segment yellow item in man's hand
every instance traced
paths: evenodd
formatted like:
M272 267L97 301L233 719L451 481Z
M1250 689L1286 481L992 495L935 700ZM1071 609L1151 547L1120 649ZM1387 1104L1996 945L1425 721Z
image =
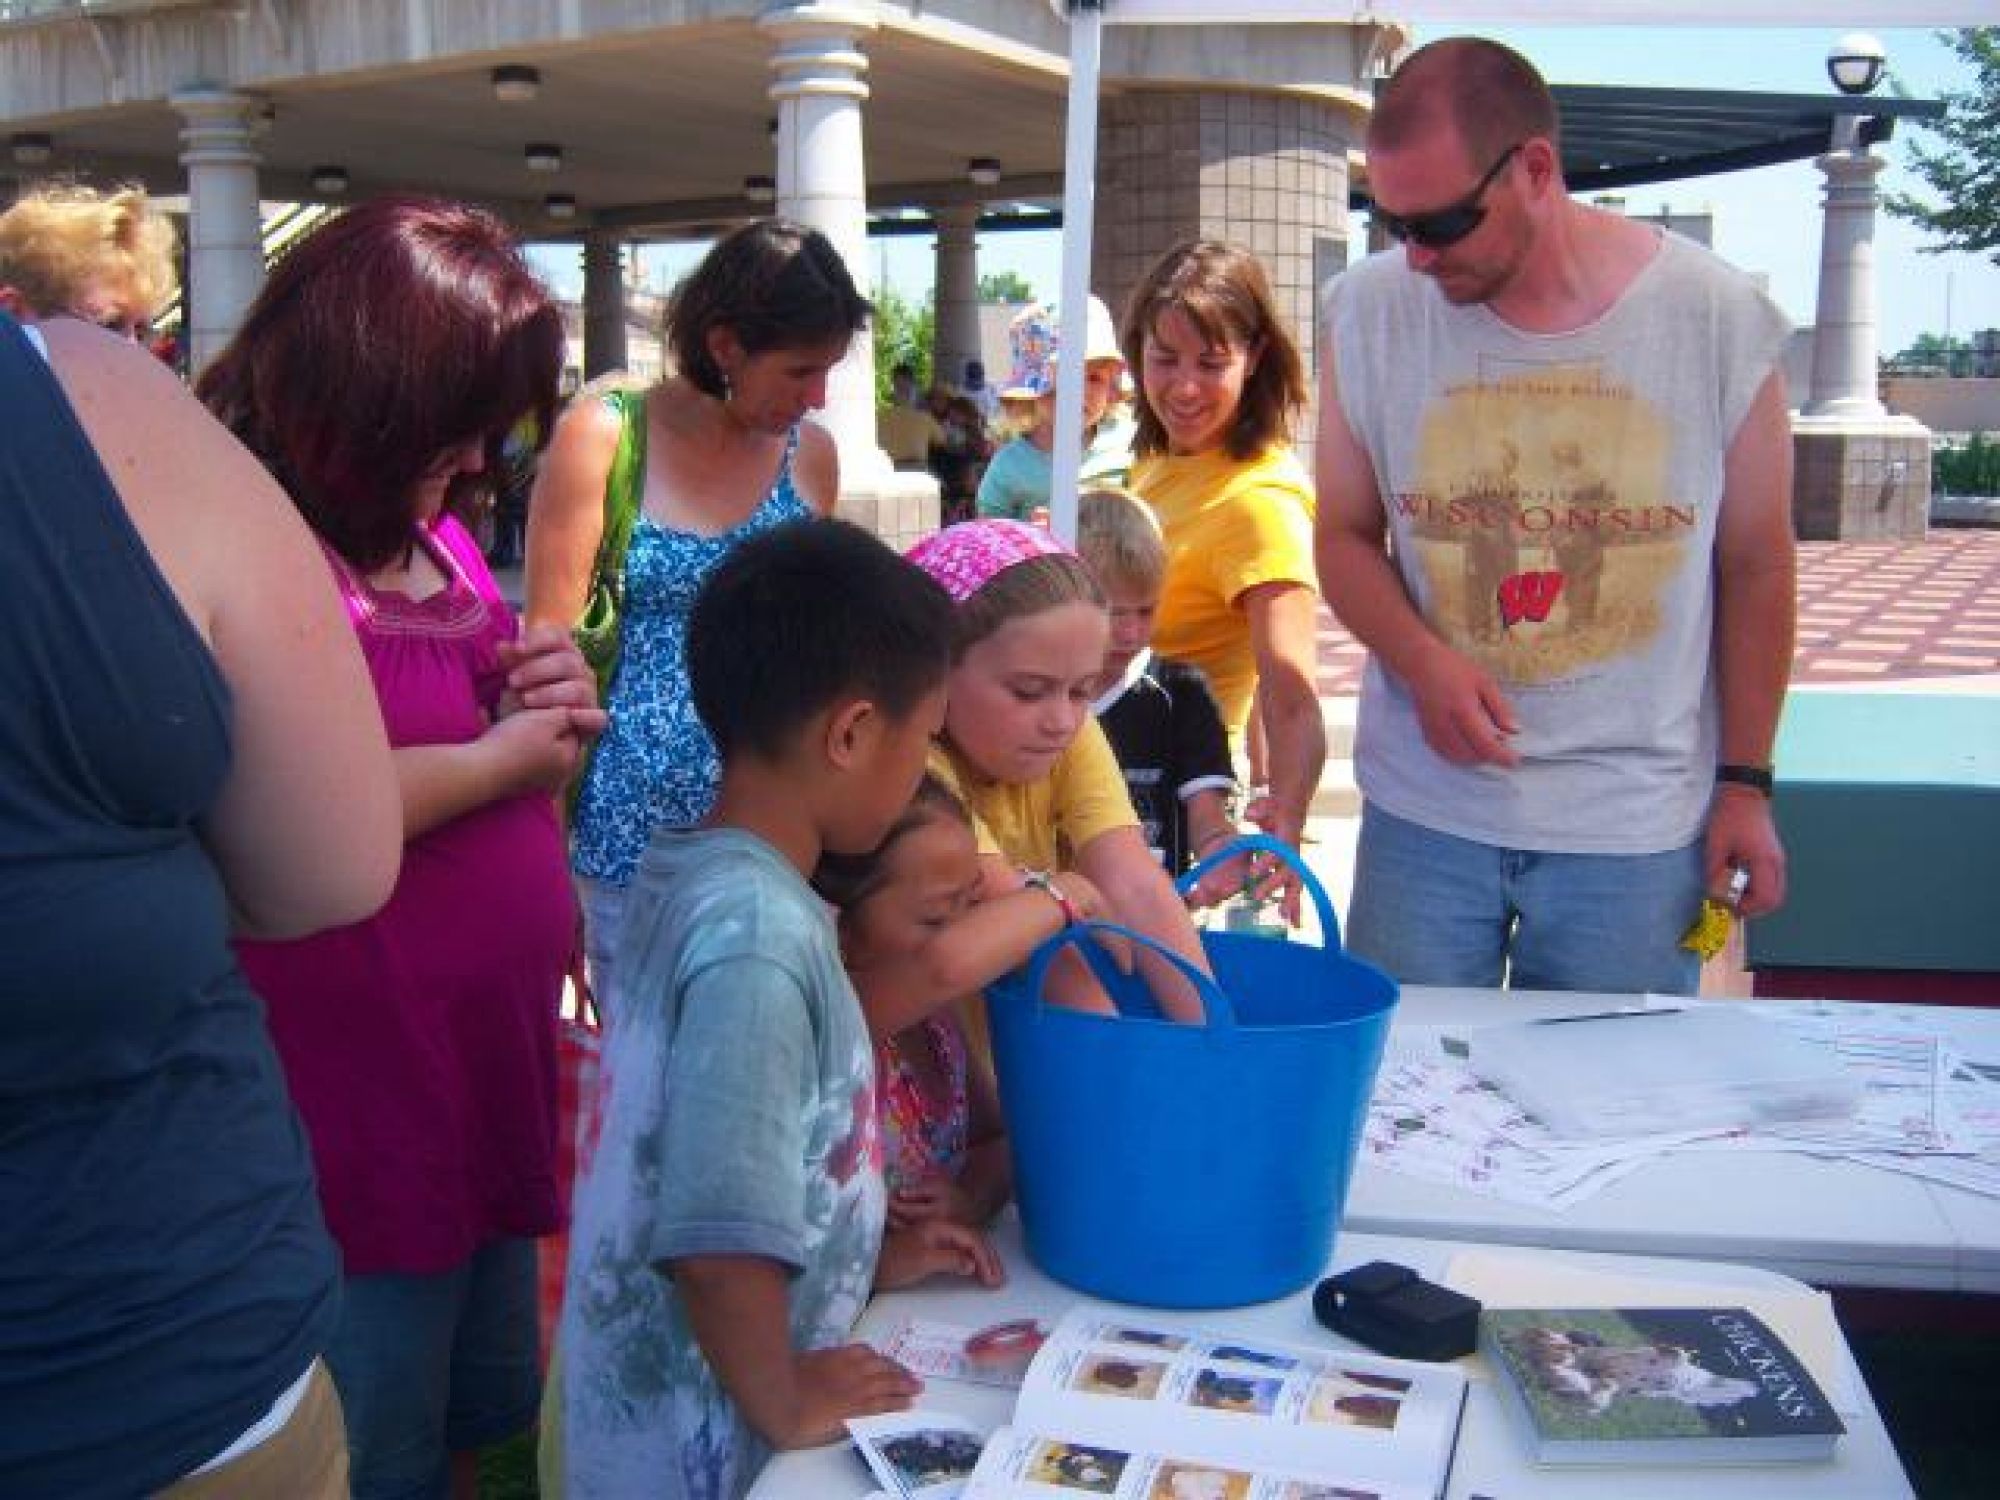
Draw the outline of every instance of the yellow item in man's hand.
M1731 928L1732 910L1727 904L1712 897L1704 897L1698 917L1681 940L1681 946L1695 953L1705 962L1714 958L1721 953L1727 942Z

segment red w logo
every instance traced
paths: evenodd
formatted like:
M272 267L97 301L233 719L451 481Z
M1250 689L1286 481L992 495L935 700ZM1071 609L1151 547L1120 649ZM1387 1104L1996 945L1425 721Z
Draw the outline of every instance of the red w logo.
M1510 627L1524 621L1535 623L1544 623L1563 589L1564 576L1559 570L1519 572L1503 580L1497 590L1502 627Z

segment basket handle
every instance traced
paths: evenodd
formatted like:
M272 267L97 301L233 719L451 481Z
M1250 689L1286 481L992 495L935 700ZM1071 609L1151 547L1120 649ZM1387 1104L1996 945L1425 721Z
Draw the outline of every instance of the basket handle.
M1301 886L1311 901L1321 926L1324 947L1330 952L1340 950L1340 929L1331 901L1324 887L1293 846L1265 834L1246 834L1233 839L1199 861L1176 881L1176 891L1185 896L1206 873L1221 864L1246 853L1264 853L1279 858L1298 876Z
M1143 980L1119 972L1098 940L1099 934L1112 934L1150 951L1174 967L1192 985L1201 1000L1206 1024L1212 1028L1232 1028L1237 1024L1232 1004L1217 982L1173 950L1134 929L1108 922L1091 921L1070 926L1043 943L1031 957L1024 978L1024 989L1038 1007L1043 1006L1043 990L1048 970L1062 949L1074 944L1124 1018L1164 1019Z

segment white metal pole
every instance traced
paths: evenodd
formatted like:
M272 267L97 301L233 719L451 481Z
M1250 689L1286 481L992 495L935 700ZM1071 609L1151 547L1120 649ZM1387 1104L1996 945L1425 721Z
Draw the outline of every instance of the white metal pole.
M1067 106L1063 209L1063 266L1058 308L1061 332L1049 521L1055 536L1073 545L1077 534L1077 484L1082 454L1083 367L1092 254L1098 93L1101 64L1101 13L1095 0L1081 0L1070 9L1071 48Z

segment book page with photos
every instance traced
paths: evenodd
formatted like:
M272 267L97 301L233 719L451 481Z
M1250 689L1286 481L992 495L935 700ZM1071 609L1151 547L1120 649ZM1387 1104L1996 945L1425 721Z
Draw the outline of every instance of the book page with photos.
M977 1328L922 1318L904 1318L884 1333L869 1338L878 1351L925 1380L945 1380L1018 1390L1033 1356L1048 1336L1048 1327L1033 1319L1018 1319Z
M920 1408L892 1414L849 1418L845 1424L860 1455L883 1490L895 1500L954 1500L975 1468L987 1438L986 1429L954 1413Z
M1467 1388L1463 1374L1449 1367L1240 1339L1078 1309L1064 1318L1031 1364L1012 1426L994 1435L966 1491L967 1496L1094 1494L1179 1500L1182 1495L1217 1495L1233 1500L1303 1500L1324 1496L1427 1497L1442 1491Z

